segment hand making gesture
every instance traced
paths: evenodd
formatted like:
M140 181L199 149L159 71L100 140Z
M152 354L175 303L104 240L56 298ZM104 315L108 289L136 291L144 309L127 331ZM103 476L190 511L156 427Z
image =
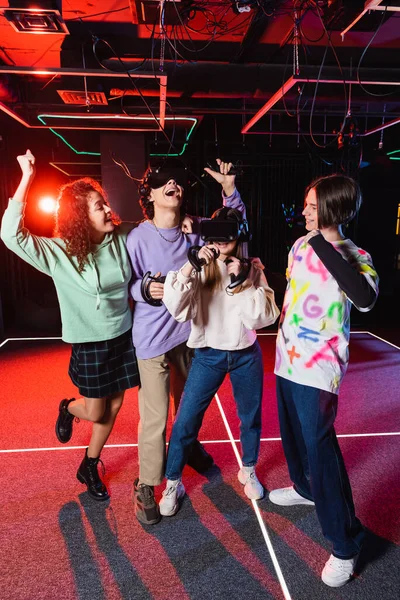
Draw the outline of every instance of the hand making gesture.
M17 160L20 166L22 172L22 176L19 184L13 196L13 200L23 203L25 203L27 199L27 195L31 184L34 178L35 174L35 158L29 149L27 149L25 154L17 156Z
M25 154L17 156L17 160L21 168L22 174L24 178L31 180L34 178L35 172L35 158L29 149L27 149Z
M233 166L231 162L224 162L217 158L216 161L219 167L219 172L207 167L204 168L205 171L219 183L220 183L226 196L231 196L235 189L235 179L236 175L228 175L230 168Z

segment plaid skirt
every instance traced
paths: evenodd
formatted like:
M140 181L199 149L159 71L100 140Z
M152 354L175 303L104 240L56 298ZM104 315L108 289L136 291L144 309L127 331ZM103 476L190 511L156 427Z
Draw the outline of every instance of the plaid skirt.
M88 398L102 398L139 385L140 381L135 351L132 341L131 329L114 339L100 342L92 342L72 344L72 349L69 367L69 375L72 381L78 388L81 395Z

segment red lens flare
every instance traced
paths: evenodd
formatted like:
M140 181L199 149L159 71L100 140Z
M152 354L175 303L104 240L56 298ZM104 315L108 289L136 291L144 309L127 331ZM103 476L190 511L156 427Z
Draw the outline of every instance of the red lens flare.
M45 196L41 198L40 199L38 203L39 209L43 212L48 214L55 213L57 209L57 202L53 197L49 196Z

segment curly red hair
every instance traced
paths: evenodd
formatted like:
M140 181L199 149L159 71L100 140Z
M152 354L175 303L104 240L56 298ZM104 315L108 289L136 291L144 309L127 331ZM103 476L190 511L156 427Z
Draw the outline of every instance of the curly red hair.
M58 206L56 218L56 235L65 241L67 253L72 256L76 256L78 263L78 269L81 273L88 262L88 256L91 251L90 227L88 197L89 194L94 191L99 193L108 205L105 193L103 189L98 182L90 178L86 177L67 184L61 187L58 199ZM118 225L120 222L119 218L113 214L112 216L114 224Z

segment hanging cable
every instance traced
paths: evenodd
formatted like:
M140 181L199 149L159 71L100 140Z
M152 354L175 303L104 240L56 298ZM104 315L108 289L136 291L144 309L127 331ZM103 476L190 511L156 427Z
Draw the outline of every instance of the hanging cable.
M379 150L382 150L383 146L384 131L383 126L380 133L380 139L378 147L379 147ZM385 117L383 114L382 121L382 126L384 125L385 121ZM383 112L385 113L386 111L386 105L385 103Z
M87 78L85 74L83 77L84 85L85 97L86 109L89 113L91 109L91 105L90 100L88 95L87 84ZM83 69L86 70L86 65L84 49L84 45L82 42L82 59Z
M357 68L357 80L362 90L369 95L376 97L385 97L393 95L399 90L395 89L394 91L381 94L372 92L365 88L361 81L360 74L360 70L361 64L364 58L367 51L373 42L383 24L384 20L387 10L387 6L385 6L385 10L383 12L381 20L374 34L371 39L368 43L363 52L360 58Z
M334 46L332 43L330 34L326 28L325 23L324 23L320 12L320 8L316 2L314 2L317 9L318 15L327 37L327 43L319 70L312 103L309 122L309 131L311 139L316 146L320 148L325 148L330 146L338 140L343 134L346 123L348 107L347 90L346 81L341 64L338 57ZM326 144L319 144L314 138L312 130L312 121L318 86L321 75L322 69L324 65L328 49L330 47L333 53L343 80L345 110L344 115L340 129L334 139Z

